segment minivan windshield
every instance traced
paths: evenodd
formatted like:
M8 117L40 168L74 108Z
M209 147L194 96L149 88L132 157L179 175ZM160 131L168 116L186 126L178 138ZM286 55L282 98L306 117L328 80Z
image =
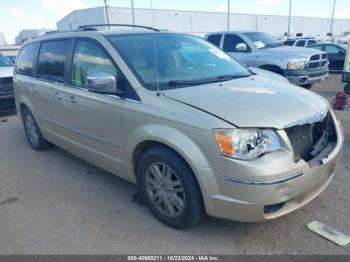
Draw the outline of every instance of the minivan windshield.
M11 67L13 66L9 59L8 59L4 56L1 54L0 55L0 67Z
M176 88L230 80L237 78L250 76L251 74L249 70L230 56L205 40L199 37L172 33L141 33L139 34L109 35L107 38L146 88L151 90Z
M257 48L270 48L275 47L283 45L277 41L279 40L268 34L260 32L248 32L243 34L248 37L254 44Z

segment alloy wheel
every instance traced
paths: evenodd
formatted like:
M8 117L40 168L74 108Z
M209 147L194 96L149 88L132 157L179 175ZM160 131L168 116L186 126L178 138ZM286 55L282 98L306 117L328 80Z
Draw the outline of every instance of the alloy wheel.
M145 182L146 192L149 199L154 207L161 213L166 216L174 218L180 216L184 210L185 206L185 192L181 181L179 177L173 169L166 164L161 162L160 162L150 164L146 170L145 177Z

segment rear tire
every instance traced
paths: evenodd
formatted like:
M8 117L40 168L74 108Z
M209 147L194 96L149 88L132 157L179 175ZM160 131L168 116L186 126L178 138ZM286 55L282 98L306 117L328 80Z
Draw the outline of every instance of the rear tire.
M152 214L165 224L173 228L182 229L192 226L199 222L204 217L204 208L201 191L194 175L187 163L176 153L170 149L162 146L157 146L150 149L144 153L138 163L137 173L138 179L142 194Z
M40 130L34 117L28 108L25 108L22 113L22 116L25 133L29 144L33 149L39 151L44 150L49 148L53 145L44 139Z
M346 84L344 88L344 92L347 94L350 94L350 83L349 83L347 84Z

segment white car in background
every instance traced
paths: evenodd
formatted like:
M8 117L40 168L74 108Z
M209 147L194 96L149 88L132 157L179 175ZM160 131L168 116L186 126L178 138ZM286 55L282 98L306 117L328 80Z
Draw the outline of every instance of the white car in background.
M13 70L13 65L9 59L0 53L0 111L15 108L15 102L12 84Z

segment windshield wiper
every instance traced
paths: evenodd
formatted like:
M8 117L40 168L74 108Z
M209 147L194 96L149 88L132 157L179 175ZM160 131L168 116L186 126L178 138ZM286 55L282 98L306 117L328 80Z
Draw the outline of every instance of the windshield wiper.
M170 86L186 86L206 84L211 83L228 81L234 79L251 76L249 75L222 75L220 76L208 79L199 80L195 81L179 80L171 80L167 82L167 85Z

